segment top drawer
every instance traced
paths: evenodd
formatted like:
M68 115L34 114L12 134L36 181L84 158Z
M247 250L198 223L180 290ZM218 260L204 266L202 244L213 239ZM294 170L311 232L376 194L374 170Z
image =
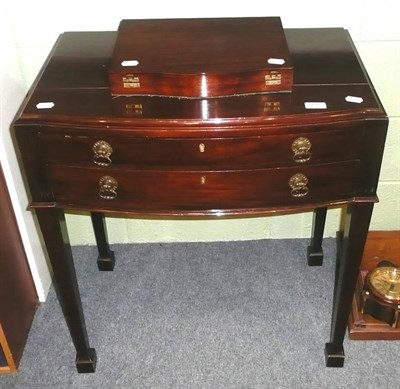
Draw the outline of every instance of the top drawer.
M112 166L126 164L146 167L159 166L166 166L177 167L181 166L200 167L211 166L221 168L228 168L290 166L309 163L334 162L359 158L360 142L363 129L336 130L279 135L243 137L217 138L192 138L188 139L172 138L143 138L124 136L107 136L101 137L61 133L39 132L45 163L51 164L97 166Z

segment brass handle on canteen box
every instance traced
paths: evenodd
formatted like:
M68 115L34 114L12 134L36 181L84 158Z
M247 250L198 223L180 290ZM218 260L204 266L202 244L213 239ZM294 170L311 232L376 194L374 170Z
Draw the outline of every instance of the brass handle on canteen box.
M311 156L310 150L312 146L312 145L309 139L305 137L300 137L293 141L291 148L294 154L293 155L293 160L297 163L304 163L310 160L312 155Z
M111 200L116 198L117 197L117 193L118 183L116 179L110 176L104 176L100 178L99 183L99 195L102 199Z
M309 190L307 186L308 182L308 178L304 175L300 173L297 173L291 177L289 181L289 185L291 189L291 195L294 197L302 197L306 196L309 192Z
M100 141L95 142L93 146L93 153L94 151L93 162L96 164L100 166L109 166L112 162L111 158L110 157L113 151L113 150L110 144L103 140L98 140Z

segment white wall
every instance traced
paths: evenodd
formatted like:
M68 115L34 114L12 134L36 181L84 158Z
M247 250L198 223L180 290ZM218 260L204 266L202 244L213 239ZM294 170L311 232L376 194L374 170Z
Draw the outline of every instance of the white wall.
M0 102L0 160L8 187L25 250L39 298L43 302L51 282L49 271L31 212L26 210L28 202L8 128L27 90L27 84L23 79L23 72L20 66L20 54L13 44L12 27L12 22L0 8Z
M15 159L6 133L9 123L24 95L40 68L58 35L64 31L82 30L115 30L120 20L130 18L211 17L238 16L281 16L284 27L345 27L350 31L371 78L390 117L390 127L379 189L380 202L375 208L371 229L384 230L400 230L400 27L398 20L400 13L400 4L398 0L365 1L361 0L328 2L306 0L300 1L219 1L186 2L172 0L140 2L126 1L101 2L69 0L68 2L15 0L3 1L0 7L1 18L7 23L7 54L11 57L3 70L1 130L3 146L0 150L3 160L9 167L8 179L18 212L21 227L26 229L33 242L32 267L38 273L37 284L45 291L48 285L48 275L43 256L37 248L37 239L32 231L31 222L25 212L26 200L22 190ZM197 241L295 237L308 237L311 223L311 214L232 219L219 219L215 221L172 220L147 218L134 220L109 219L108 224L111 242L186 241ZM86 244L95 242L87 216L72 215L67 218L72 244ZM334 236L338 225L338 209L328 212L326 235Z

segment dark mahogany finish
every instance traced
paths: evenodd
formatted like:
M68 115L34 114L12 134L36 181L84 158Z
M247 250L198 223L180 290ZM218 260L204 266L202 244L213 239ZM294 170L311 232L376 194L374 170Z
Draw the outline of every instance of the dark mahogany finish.
M328 208L324 207L315 209L313 215L312 234L312 238L310 244L307 249L308 265L311 266L321 266L323 259L323 251L322 247L323 235L326 218Z
M38 303L38 299L22 242L14 212L1 165L0 166L0 374L12 372L18 368Z
M271 91L290 91L293 83L293 69L282 25L279 17L228 18L145 20L125 20L121 21L109 71L110 85L113 95L140 95L144 94L195 98L202 97L213 97Z
M114 269L115 261L115 257L114 252L110 249L108 241L107 230L106 225L106 221L103 213L91 212L91 218L97 246L99 253L97 263L100 271L111 271Z
M327 366L341 366L344 360L343 341L359 266L376 194L388 120L347 32L342 29L295 29L285 31L294 67L294 84L292 93L275 93L196 100L142 96L113 98L109 89L107 69L114 47L116 32L65 33L61 36L12 125L31 195L31 207L36 209L47 244L66 317L78 352L77 364L80 371L94 370L95 353L89 346L62 215L64 209L91 211L100 256L105 258L104 270L112 269L114 260L108 246L103 213L198 216L258 214L315 210L311 242L308 251L309 265L322 264L322 240L326 209L334 205L347 205L343 243L339 251L334 297L331 340L326 347ZM310 110L305 103L319 103ZM40 103L49 103L42 110Z

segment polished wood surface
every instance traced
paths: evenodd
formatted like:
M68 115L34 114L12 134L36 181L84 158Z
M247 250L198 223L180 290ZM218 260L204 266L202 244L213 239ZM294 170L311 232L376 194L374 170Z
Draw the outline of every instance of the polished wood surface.
M285 31L294 67L294 85L291 93L273 93L197 100L147 96L113 97L108 84L108 68L116 37L116 32L79 32L62 34L16 118L13 127L31 197L30 207L36 210L56 274L56 282L62 286L61 303L68 310L66 315L77 350L78 371L94 371L95 354L88 342L65 229L61 212L72 209L91 212L100 257L105 256L104 270L111 270L115 262L109 250L103 214L193 216L250 215L315 210L311 241L307 254L309 265L321 265L323 254L321 249L326 209L334 205L346 205L343 239L338 255L330 340L326 346L326 366L342 366L344 361L343 342L360 263L376 193L388 121L385 113L347 32L342 29L294 29Z
M291 94L250 95L204 100L174 99L165 97L129 97L121 96L113 99L108 88L68 89L37 89L29 102L20 121L26 122L39 120L44 123L64 123L88 125L112 125L120 128L129 123L136 127L131 130L139 135L165 136L165 129L171 129L169 136L202 136L214 134L216 129L226 126L227 135L238 134L239 129L249 134L260 133L260 128L253 132L250 126L266 126L274 134L273 125L311 125L317 122L322 124L347 120L358 120L368 117L381 117L381 109L376 102L376 97L371 89L366 85L358 85L294 86ZM321 110L310 110L305 108L304 102L325 102L328 108ZM39 102L54 102L54 108L42 111L36 107ZM363 102L359 104L345 102L345 97L350 96L362 96ZM282 133L281 129L275 129L275 133ZM244 128L228 128L233 125ZM191 128L197 129L195 134ZM161 125L166 128L160 130Z
M105 134L92 130L89 135L77 134L66 134L65 128L52 128L38 133L46 160L54 164L64 164L73 162L77 165L82 166L92 167L96 158L96 153L93 149L95 143L101 141L106 142L112 150L109 156L108 166L118 166L122 164L175 167L184 165L197 170L213 167L221 169L243 168L258 166L262 168L274 167L278 164L286 166L300 166L305 162L327 163L360 158L361 145L365 130L361 126L352 128L348 126L338 130L329 130L329 126L324 126L325 131L319 131L322 126L310 126L296 133L285 135L244 136L240 137L216 135L215 137L181 138L141 137L129 136L117 137L115 133ZM306 161L302 160L300 152L295 144L305 137L310 143ZM353 145L360 144L359 148ZM348 141L343 143L345 137Z
M362 260L361 269L367 271L371 270L377 266L379 262L385 259L400 267L400 231L371 231L368 235Z
M359 64L359 59L347 31L340 28L314 28L310 29L284 29L294 69L294 85L349 85L368 84L368 77L363 69ZM49 58L46 65L46 71L42 70L40 80L35 89L85 88L109 88L108 74L107 70L111 60L117 35L117 31L109 31L97 32L88 31L84 32L65 32L59 37Z
M76 358L77 367L79 372L91 372L95 370L97 360L95 350L90 348L80 299L72 253L70 248L67 228L64 214L61 210L54 208L41 208L36 211L37 218L42 231L52 231L52 233L47 233L43 234L47 251L52 267L57 285L57 293L62 302L61 306L77 353Z
M294 190L288 181L299 172L299 168L211 171L181 171L153 169L123 170L119 167L107 169L107 172L101 172L96 169L84 169L80 167L68 167L60 166L50 167L46 172L51 183L54 199L59 206L71 207L83 205L102 208L112 205L115 210L122 210L128 208L132 211L157 214L161 211L167 211L171 214L179 214L183 211L202 211L204 215L218 212L233 214L237 210L249 208L261 210L269 206L275 207L295 204L297 206L317 201L326 202L350 198L354 195L357 176L359 166L357 161L325 165L302 168L300 173L307 177L308 182L307 186L309 193L301 197L294 197ZM112 200L100 198L100 179L105 176L114 178L118 183L116 190L116 198Z
M120 24L109 70L110 89L113 95L140 95L144 94L193 98L222 96L272 91L290 91L293 83L293 68L281 22L279 17L213 18L146 20L123 20Z
M0 373L15 371L18 367L38 303L38 299L19 232L17 224L1 167L0 165L0 279Z

